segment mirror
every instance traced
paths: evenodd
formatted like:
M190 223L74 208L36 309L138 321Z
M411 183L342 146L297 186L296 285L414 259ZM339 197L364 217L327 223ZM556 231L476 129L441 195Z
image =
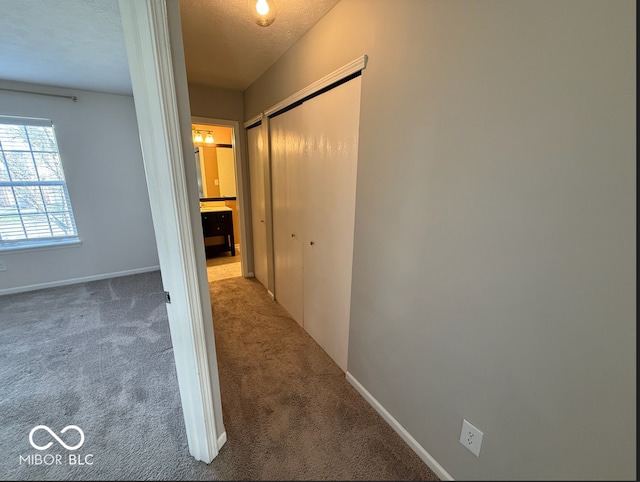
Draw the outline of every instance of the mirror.
M221 145L214 147L195 147L195 158L198 180L199 198L236 198L236 180L234 156L232 146Z
M210 199L219 198L224 199L236 199L236 183L235 162L232 141L232 129L228 127L210 125L192 124L194 135L194 158L196 165L198 188L200 199Z
M197 182L198 186L199 198L205 197L204 195L202 179L202 174L200 156L199 147L195 147L195 160L197 176Z

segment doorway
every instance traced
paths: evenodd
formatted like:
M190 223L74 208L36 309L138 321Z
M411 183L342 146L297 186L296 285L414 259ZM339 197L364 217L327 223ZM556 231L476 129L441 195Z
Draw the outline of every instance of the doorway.
M194 149L194 159L198 178L199 198L206 257L207 277L209 282L234 277L247 276L245 249L246 245L243 224L244 216L242 207L241 182L242 171L240 153L237 145L238 123L233 121L192 117L192 134Z

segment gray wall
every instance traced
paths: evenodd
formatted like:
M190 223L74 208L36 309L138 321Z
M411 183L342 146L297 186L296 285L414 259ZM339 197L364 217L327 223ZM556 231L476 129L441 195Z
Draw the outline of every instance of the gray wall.
M348 369L455 479L634 479L636 467L636 270L635 3L631 1L556 0L478 1L343 0L244 93L246 119L364 53L370 60L363 74L349 356ZM477 459L458 442L463 417L485 432L481 455Z
M0 91L0 114L49 118L53 121L81 245L73 247L21 251L14 253L0 253L0 258L5 260L8 270L0 273L0 292L28 290L44 284L66 283L85 278L105 278L118 273L158 269L158 259L136 120L133 97L63 89L4 81L0 81L0 87L57 93L78 96L77 102L66 99Z
M243 122L243 99L242 92L199 84L189 83L189 97L192 116L209 117Z

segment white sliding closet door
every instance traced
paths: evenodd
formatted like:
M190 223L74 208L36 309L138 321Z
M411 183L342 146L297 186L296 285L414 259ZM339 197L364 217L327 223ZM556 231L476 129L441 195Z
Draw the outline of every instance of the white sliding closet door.
M347 365L355 210L355 201L361 78L358 77L305 102L300 106L304 116L304 136L307 148L301 164L303 176L302 183L304 187L303 218L305 239L303 253L304 279L304 328L345 372Z
M270 123L271 169L272 182L275 292L276 299L331 357L346 372L347 366L354 225L361 78L357 77L272 118Z
M300 130L302 126L303 114L302 110L295 108L270 120L272 202L275 298L299 324L303 326L303 299L302 232L302 195L300 179L301 160L304 156L305 140Z
M267 250L266 235L264 169L264 148L261 136L262 125L247 130L248 144L249 166L252 228L253 236L254 271L255 276L262 284L266 288L268 284L267 271Z

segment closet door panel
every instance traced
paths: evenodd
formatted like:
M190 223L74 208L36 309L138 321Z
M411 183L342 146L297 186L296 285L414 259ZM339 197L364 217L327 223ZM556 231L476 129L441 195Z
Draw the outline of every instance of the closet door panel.
M248 143L250 187L252 221L253 241L254 267L254 273L256 278L266 288L268 283L267 276L267 256L266 233L265 208L264 163L264 153L261 135L262 126L258 126L247 130Z
M274 258L275 298L302 327L303 325L303 276L302 253L302 197L300 173L300 160L304 151L304 139L301 134L302 112L298 109L293 109L270 120L271 169Z
M357 77L317 97L311 99L300 106L304 115L303 125L307 148L302 163L304 186L304 229L305 233L304 254L304 328L345 372L347 367L355 206L355 201L361 78Z

